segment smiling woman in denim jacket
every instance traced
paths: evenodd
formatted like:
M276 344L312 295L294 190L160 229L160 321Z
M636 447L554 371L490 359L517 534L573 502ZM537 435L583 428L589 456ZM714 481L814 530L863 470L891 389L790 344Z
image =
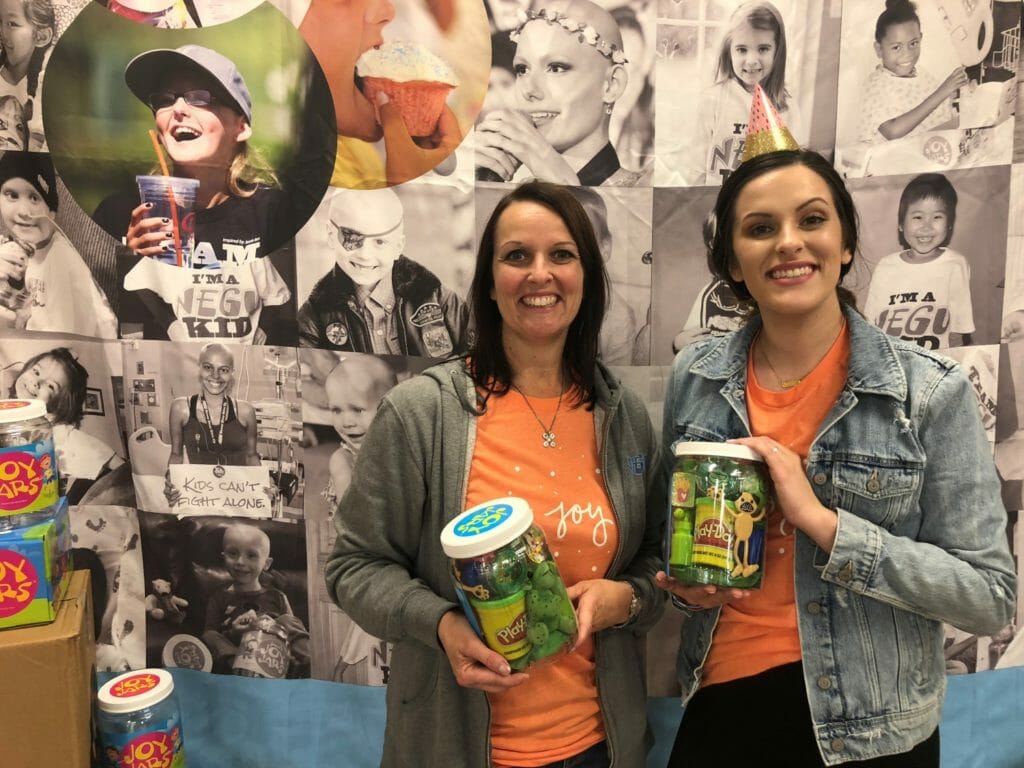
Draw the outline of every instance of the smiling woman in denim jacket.
M938 726L944 690L943 621L971 633L993 634L1011 621L1016 584L998 481L970 385L958 364L881 333L856 313L850 292L838 287L857 251L857 220L853 203L840 177L824 158L806 150L773 151L748 160L725 181L714 208L717 225L707 244L710 270L756 307L743 329L685 347L675 360L665 399L664 442L666 449L681 441L736 441L763 455L775 485L779 507L767 521L765 578L760 592L680 584L660 572L656 580L690 616L684 623L678 668L686 705L670 765L697 765L727 753L736 764L792 766L838 765L938 767ZM672 464L663 462L663 480L667 485Z

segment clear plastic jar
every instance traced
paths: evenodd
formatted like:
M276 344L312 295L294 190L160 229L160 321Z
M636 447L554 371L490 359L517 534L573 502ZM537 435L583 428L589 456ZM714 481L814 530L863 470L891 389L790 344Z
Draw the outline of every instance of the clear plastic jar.
M53 514L59 499L58 488L58 470L52 428L46 416L46 406L43 401L30 399L0 399L0 531L43 522Z
M244 632L240 639L238 652L233 661L232 674L241 676L280 679L287 676L290 660L290 645L287 631L271 616L262 613L256 620L251 628Z
M487 645L505 657L513 669L522 670L539 661L555 657L572 646L577 632L576 616L555 562L548 549L543 531L533 524L533 513L527 501L516 497L506 497L489 501L468 510L447 524L441 535L442 548L451 561L456 590L465 613L474 629Z
M752 589L760 588L764 572L764 550L766 518L775 507L774 491L768 471L761 457L746 446L728 443L684 442L675 446L676 461L672 477L667 532L667 570L681 583Z
M175 695L173 678L168 671L160 669L143 669L122 674L106 682L97 693L97 726L99 745L99 765L103 768L119 768L123 766L146 766L150 768L184 768L186 764L180 713Z

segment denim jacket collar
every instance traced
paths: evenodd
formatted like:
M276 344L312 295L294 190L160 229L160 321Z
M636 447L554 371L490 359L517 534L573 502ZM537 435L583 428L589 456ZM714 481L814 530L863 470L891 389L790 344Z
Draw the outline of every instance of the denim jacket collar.
M848 322L850 337L850 350L847 384L852 391L889 396L901 401L906 399L908 386L906 376L888 336L881 334L854 309L844 305L843 310ZM708 342L705 353L696 359L690 369L691 373L713 380L728 380L741 387L746 385L747 352L763 322L756 313L739 331Z

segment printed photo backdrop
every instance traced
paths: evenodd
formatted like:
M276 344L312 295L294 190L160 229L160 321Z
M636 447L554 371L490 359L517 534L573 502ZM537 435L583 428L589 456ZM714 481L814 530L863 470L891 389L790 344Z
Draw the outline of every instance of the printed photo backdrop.
M863 243L848 282L862 306L877 306L872 319L960 361L974 386L999 470L1013 551L1020 562L1024 539L1018 516L1024 500L1024 120L1017 119L1021 5L1017 2L963 4L936 0L918 2L923 43L916 76L943 78L960 65L967 82L943 104L944 119L893 138L857 132L879 116L863 107L865 82L880 64L873 33L883 2L740 3L723 0L577 0L572 13L623 44L624 64L538 17L544 3L401 0L367 39L417 39L443 55L465 81L449 98L465 140L423 175L381 191L329 185L336 170L338 83L350 78L301 29L330 5L316 0L235 3L194 1L182 29L143 25L94 1L54 0L53 34L18 105L33 101L32 117L2 145L0 187L29 167L46 209L35 233L0 196L0 252L34 236L22 291L11 288L0 302L0 383L11 395L73 394L50 400L79 564L90 569L106 595L97 607L98 668L118 670L154 664L264 677L316 678L385 686L390 676L388 644L365 633L332 604L321 575L335 538L332 517L376 405L391 387L472 342L467 297L480 227L507 186L478 172L501 131L508 178L549 177L575 186L596 227L614 289L601 353L661 423L664 385L675 351L701 335L736 329L745 318L729 289L709 279L703 244L703 221L743 142L745 78L776 69L797 136L835 159L860 209ZM159 166L147 134L154 116L124 85L123 66L137 52L189 42L220 48L234 58L253 95L253 142L274 166L295 226L267 252L247 253L245 230L216 243L217 258L191 267L163 263L128 247L92 219L99 202ZM1024 664L1024 596L1015 621L991 638L946 631L947 669L951 675ZM754 11L781 20L787 56L745 60L733 51L735 21ZM648 681L653 695L676 693L673 667L681 618L671 611L648 637ZM900 203L925 175L946 190L947 233L921 235ZM407 320L396 337L371 332L355 296L390 295ZM586 157L559 133L610 146L622 172L590 176ZM931 264L883 279L886 258L904 248L944 249ZM526 43L542 31L561 58L539 72ZM231 570L229 560L248 548L261 564L254 575ZM89 307L89 322L61 324L65 304ZM558 163L540 164L534 157L544 147L555 148ZM561 78L572 66L588 87L567 86ZM907 94L888 94L904 112L916 106ZM255 638L274 664L256 663ZM734 101L735 118L713 110ZM386 158L373 141L377 169Z

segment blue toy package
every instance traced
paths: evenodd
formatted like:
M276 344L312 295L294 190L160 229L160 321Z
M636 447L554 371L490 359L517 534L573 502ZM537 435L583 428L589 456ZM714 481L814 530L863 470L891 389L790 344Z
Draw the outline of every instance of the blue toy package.
M57 615L58 604L65 592L70 574L69 561L70 544L69 509L66 498L61 498L52 515L44 521L0 532L0 629L53 622Z

